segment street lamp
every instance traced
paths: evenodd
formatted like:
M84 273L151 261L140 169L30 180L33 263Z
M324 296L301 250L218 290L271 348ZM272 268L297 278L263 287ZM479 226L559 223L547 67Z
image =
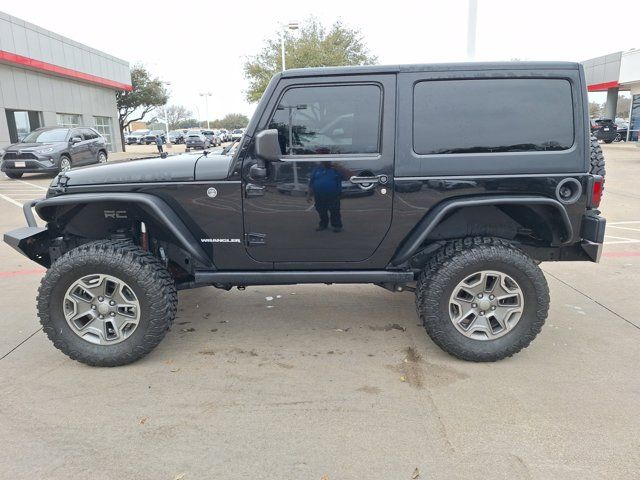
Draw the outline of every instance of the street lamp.
M165 102L164 109L165 124L166 134L166 140L167 148L171 148L171 143L169 135L169 127L167 109L167 105ZM170 86L172 82L163 82L165 86Z
M468 19L467 42L467 56L469 61L475 60L476 46L477 11L478 7L477 0L469 0L468 9Z
M210 127L209 118L208 101L208 97L212 96L212 92L206 92L204 93L199 93L199 95L204 97L205 99L205 109L207 125L207 129L211 128Z
M291 22L286 25L281 25L281 30L280 34L281 40L281 51L282 67L282 71L286 71L285 60L285 32L288 28L288 30L296 30L300 27L297 22Z

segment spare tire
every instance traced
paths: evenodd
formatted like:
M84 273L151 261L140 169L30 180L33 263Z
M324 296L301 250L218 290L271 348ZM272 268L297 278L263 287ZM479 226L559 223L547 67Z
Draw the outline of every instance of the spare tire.
M590 168L589 172L592 174L601 176L604 178L606 173L605 168L605 161L603 153L601 148L595 136L591 136L590 149Z

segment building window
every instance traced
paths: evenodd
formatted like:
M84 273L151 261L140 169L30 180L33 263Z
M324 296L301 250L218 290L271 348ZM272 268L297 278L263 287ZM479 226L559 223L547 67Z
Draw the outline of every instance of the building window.
M109 151L114 151L113 147L111 121L111 117L94 116L94 128L105 138Z
M629 141L640 141L640 95L633 95L632 98L630 119L629 130Z
M6 109L6 116L10 139L13 144L19 142L32 131L43 126L42 113L38 111L14 110Z
M80 126L80 115L76 114L72 114L58 113L57 116L57 125L63 127L72 128Z
M414 88L414 114L413 137L414 152L421 155L434 154L455 154L566 150L572 146L574 138L574 123L571 86L568 81L560 79L475 79L471 80L439 80L418 82Z

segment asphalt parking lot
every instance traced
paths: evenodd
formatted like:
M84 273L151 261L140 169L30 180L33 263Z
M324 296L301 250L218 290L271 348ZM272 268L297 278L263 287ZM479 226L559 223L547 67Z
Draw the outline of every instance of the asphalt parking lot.
M180 292L179 313L173 329L155 351L134 365L111 369L91 368L71 360L55 349L41 332L35 310L35 298L42 270L2 242L0 249L0 297L4 310L0 340L0 477L11 479L124 478L147 479L448 479L459 478L526 479L633 479L640 477L640 337L639 298L634 295L640 287L640 193L637 188L640 148L624 145L604 145L608 173L602 210L609 223L602 263L543 263L553 299L547 324L533 344L515 357L493 364L469 364L448 356L432 343L418 324L411 293L393 294L375 286L311 286L259 287L225 292L211 288ZM0 230L5 231L25 225L20 204L43 194L50 178L26 175L22 180L0 179Z

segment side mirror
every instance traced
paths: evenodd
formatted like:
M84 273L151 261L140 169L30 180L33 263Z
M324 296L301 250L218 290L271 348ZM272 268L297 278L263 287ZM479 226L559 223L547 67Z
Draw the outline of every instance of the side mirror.
M82 138L78 136L74 136L76 137L72 137L70 141L71 144L75 144L81 142L82 140Z
M264 130L258 133L255 138L255 153L258 158L269 161L279 161L282 155L278 138L278 133L277 129L267 129L269 130Z
M267 169L263 162L259 162L261 163L253 164L250 168L250 169L249 173L252 178L258 179L262 179L266 177L267 175Z

